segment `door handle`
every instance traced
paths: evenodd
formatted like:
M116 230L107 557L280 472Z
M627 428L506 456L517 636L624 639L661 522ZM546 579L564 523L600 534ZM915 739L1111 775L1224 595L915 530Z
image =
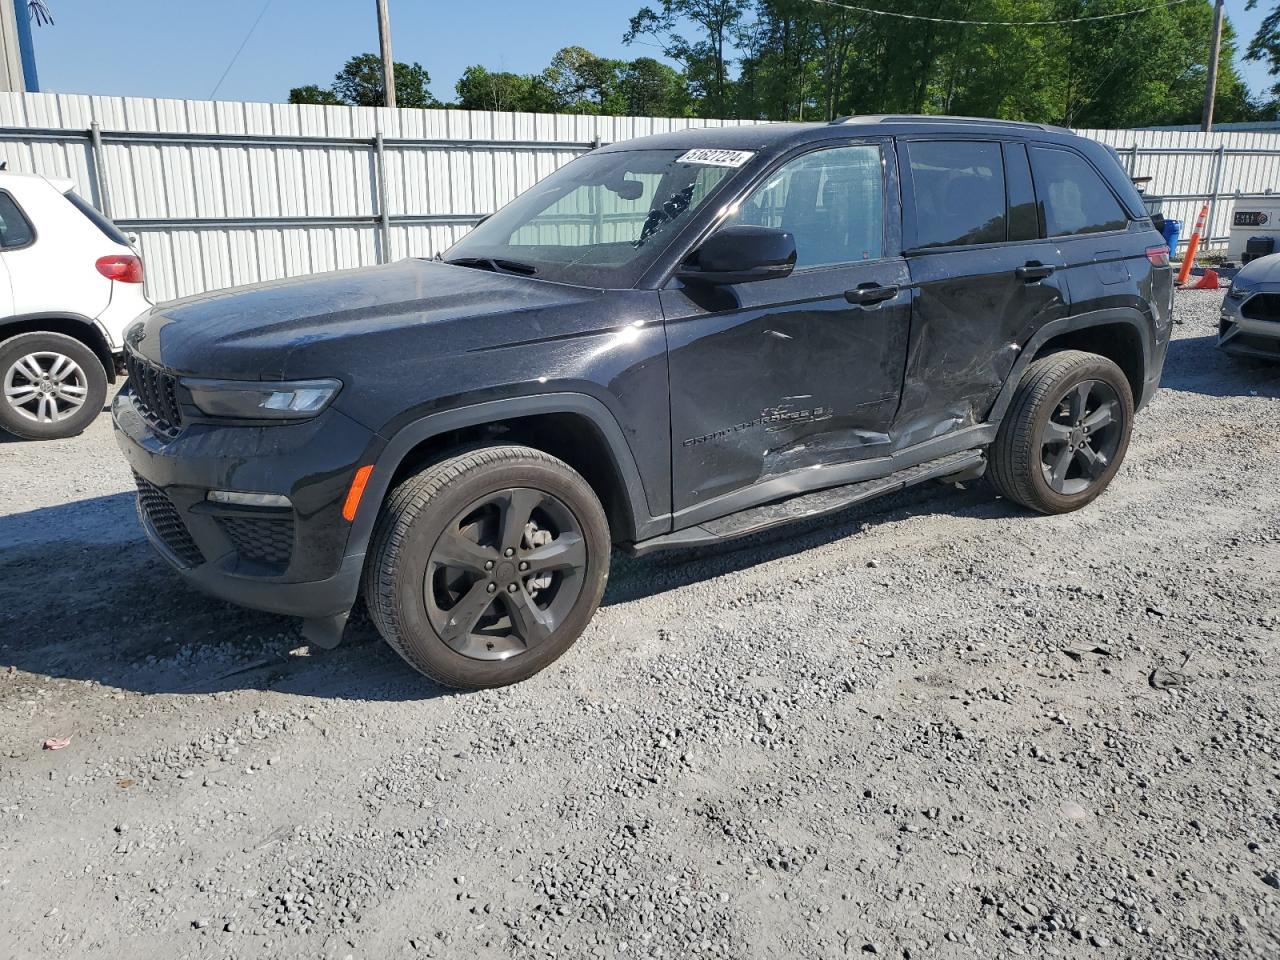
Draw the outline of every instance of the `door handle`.
M896 284L886 285L875 283L868 283L845 291L844 296L848 303L863 306L869 306L889 300L897 296L900 291L900 286Z
M1029 261L1024 265L1016 268L1015 273L1018 278L1028 282L1035 282L1047 278L1055 272L1055 267L1035 261Z

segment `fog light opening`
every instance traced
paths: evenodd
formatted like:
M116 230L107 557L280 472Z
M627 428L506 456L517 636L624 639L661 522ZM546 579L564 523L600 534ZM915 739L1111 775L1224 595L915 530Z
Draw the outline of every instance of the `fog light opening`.
M212 490L207 493L207 500L211 502L237 506L291 508L292 504L287 496L277 494L255 493L235 491Z

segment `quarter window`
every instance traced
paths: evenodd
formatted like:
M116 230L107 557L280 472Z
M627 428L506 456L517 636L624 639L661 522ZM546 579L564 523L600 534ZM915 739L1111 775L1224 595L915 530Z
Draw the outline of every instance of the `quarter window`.
M1117 200L1100 176L1083 158L1067 150L1033 147L1031 151L1037 191L1047 236L1053 237L1121 230L1127 227L1127 216Z
M1004 173L1000 143L991 142L920 141L909 144L909 151L918 247L969 245L1004 242L1006 238L1006 202Z
M0 248L11 248L25 246L33 240L34 234L32 227L8 193L0 193Z
M884 190L880 148L875 145L853 145L813 151L783 165L752 193L725 222L772 227L791 232L797 244L797 267L823 266L879 259L883 256L884 212Z

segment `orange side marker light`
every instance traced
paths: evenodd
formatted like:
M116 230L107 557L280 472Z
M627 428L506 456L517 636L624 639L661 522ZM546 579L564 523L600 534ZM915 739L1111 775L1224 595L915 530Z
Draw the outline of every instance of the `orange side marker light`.
M342 512L343 518L349 522L353 522L366 486L374 468L373 465L367 465L358 469L353 478Z

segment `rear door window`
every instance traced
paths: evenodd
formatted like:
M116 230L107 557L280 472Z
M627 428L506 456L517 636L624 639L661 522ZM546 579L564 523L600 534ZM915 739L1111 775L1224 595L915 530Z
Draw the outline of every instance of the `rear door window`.
M916 234L915 247L970 245L1005 242L1007 235L1005 176L1000 144L996 142L942 141L915 141L908 145Z
M1127 227L1128 219L1124 209L1101 177L1087 161L1072 151L1043 147L1032 147L1030 151L1045 232L1049 238L1121 230Z
M9 194L0 192L0 249L11 249L25 246L34 241L34 231L30 223Z

